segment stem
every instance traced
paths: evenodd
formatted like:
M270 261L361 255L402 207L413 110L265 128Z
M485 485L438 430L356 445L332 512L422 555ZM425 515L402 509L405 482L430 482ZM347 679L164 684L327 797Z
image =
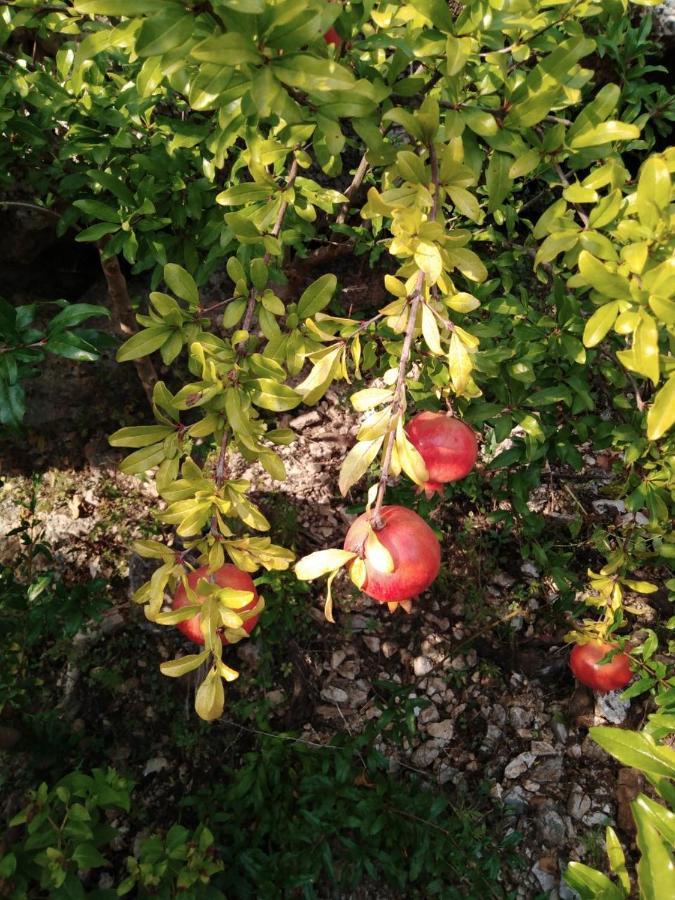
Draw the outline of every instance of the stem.
M243 322L242 323L242 330L249 332L252 322L258 293L253 286L250 292ZM282 203L274 225L270 233L272 237L278 238L282 228L284 220L289 204L286 199ZM298 162L294 157L289 173L285 189L288 190L292 188L298 173ZM266 252L263 259L266 266L270 263L271 256L270 252ZM245 342L241 341L238 352L242 353Z
M30 209L53 217L57 219L62 218L59 214L53 210L32 203L19 201L0 201L0 206L5 207L17 207Z
M109 238L102 238L97 244L99 252L101 265L107 284L110 301L112 322L117 333L126 338L135 332L134 317L125 277L121 270L118 258L114 255L108 258L104 258L104 252ZM158 379L157 373L151 360L147 357L142 357L134 361L138 375L148 400L152 403L153 388Z
M223 435L220 446L220 449L215 471L215 481L218 488L222 487L226 479L226 473L227 447L228 443L227 438L227 432L225 429Z
M336 224L344 224L347 215L349 211L350 204L349 202L354 193L359 189L369 169L369 164L365 154L364 154L357 168L351 183L344 193L348 200L343 203L336 219Z
M371 520L371 524L374 530L380 530L384 524L382 520L381 513L395 442L397 421L403 409L405 394L405 382L411 348L415 330L418 309L423 297L425 274L421 269L418 274L414 291L410 300L409 316L403 343L397 378L388 426L388 431L379 484ZM440 189L438 161L433 141L429 141L429 147L432 181L434 188L433 202L429 220L435 221L439 209Z

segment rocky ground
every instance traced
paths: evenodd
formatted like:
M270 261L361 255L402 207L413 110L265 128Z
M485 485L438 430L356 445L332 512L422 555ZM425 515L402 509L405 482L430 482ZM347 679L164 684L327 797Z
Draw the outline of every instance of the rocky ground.
M590 724L638 724L643 714L642 702L624 703L614 695L597 697L574 684L567 670L564 620L551 614L557 592L513 546L495 552L486 523L456 494L430 511L431 521L443 528L445 569L432 595L420 599L411 615L389 613L352 590L346 580L337 585L338 625L325 623L319 587L295 600L306 626L288 648L288 664L264 685L255 676L266 632L236 649L242 676L236 687L241 697L268 702L279 731L293 731L301 740L324 745L338 731L356 732L382 712L382 683L404 687L417 726L414 738L381 741L393 771L407 768L423 775L430 785L441 784L461 801L485 793L501 832L515 830L524 837L517 850L525 867L504 873L504 883L524 898L574 896L560 881L560 872L571 858L602 866L604 824L617 822L626 845L634 835L628 804L641 787L632 770L619 770L587 734ZM81 581L99 575L111 586L112 608L94 633L79 636L81 647L143 637L146 666L154 667L181 647L175 631L149 625L129 602L130 584L144 579L143 564L128 551L132 538L156 533L157 497L151 483L117 473L118 454L107 446L106 435L120 425L144 420L143 397L132 370L105 362L87 367L59 362L59 372L47 370L32 387L27 439L2 446L4 475L0 495L0 561L11 563L18 550L18 537L7 535L21 522L22 502L32 490L28 472L42 472L37 520L64 578ZM271 517L278 539L302 552L337 545L359 506L337 498L337 471L354 433L354 419L338 394L332 391L317 409L287 417L300 436L295 444L283 449L289 477L282 486L273 485L263 471L237 460L234 471L253 480L258 500ZM553 479L531 502L553 519L571 517L576 502L598 517L619 517L626 511L603 496L608 476L606 460L586 455L586 468L563 488ZM122 767L133 760L148 775L168 765L165 739L151 730L139 750L125 733L109 750L110 759ZM77 658L59 680L64 708L78 729L97 698L81 695ZM106 716L129 715L128 704L144 706L142 670L122 673ZM192 717L190 695L185 695L186 722ZM187 690L171 682L166 691Z

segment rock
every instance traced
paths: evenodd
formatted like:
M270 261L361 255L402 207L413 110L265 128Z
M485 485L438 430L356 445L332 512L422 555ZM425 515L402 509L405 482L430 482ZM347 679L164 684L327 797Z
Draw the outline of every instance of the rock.
M169 767L168 761L162 757L155 757L148 760L144 768L144 774L145 776L159 772Z
M427 731L433 738L437 738L445 742L451 741L454 735L454 724L452 720L447 719L442 721L432 723L427 726Z
M253 669L257 668L260 656L260 649L257 642L249 640L247 641L243 641L237 648L237 655L240 660L246 664L249 668Z
M477 665L478 661L478 655L475 649L470 649L466 654L466 664L469 668L473 668Z
M564 723L560 720L554 719L551 724L551 730L556 740L562 744L566 743L568 735L568 730Z
M347 703L349 697L346 691L334 685L329 685L321 690L321 697L325 700L336 703Z
M537 567L530 561L525 561L521 566L521 571L524 575L533 579L537 579L540 577L540 573Z
M596 512L601 514L613 511L617 513L626 513L626 507L624 501L620 500L603 499L599 499L592 501L592 505Z
M343 649L338 649L333 651L331 658L331 667L333 670L337 670L346 658L346 653Z
M300 415L290 420L289 425L292 428L296 430L301 430L309 425L317 424L322 420L320 415L316 410L312 410Z
M399 648L393 641L385 640L381 645L382 652L386 658L390 658L398 652Z
M523 708L516 706L509 708L508 715L509 724L516 729L522 729L527 727L531 722L533 718L532 712Z
M358 659L347 659L339 666L338 671L341 676L351 681L355 679L360 672L360 663Z
M426 725L438 721L440 717L437 707L435 705L431 705L421 710L419 717L419 721L420 725Z
M542 890L546 892L550 891L555 887L557 879L554 875L542 867L538 861L531 869L532 873L537 880Z
M563 765L563 761L562 757L557 756L548 759L531 769L528 776L533 780L542 783L558 782L562 778Z
M356 614L352 614L348 619L348 626L354 631L363 631L368 627L369 621L367 618L362 615Z
M567 803L567 811L570 816L575 819L580 820L589 812L591 805L591 799L578 784L573 784Z
M273 706L278 706L284 703L286 699L286 696L283 690L278 689L274 690L268 691L265 695L266 700Z
M523 813L528 808L529 802L524 790L521 786L515 786L503 795L503 801L504 805L514 812L519 815Z
M625 700L621 699L621 691L613 691L596 695L595 712L596 719L600 718L603 722L596 722L596 724L601 724L605 721L615 725L621 724L625 721L630 707L630 700Z
M531 752L538 756L549 755L555 755L557 752L553 746L547 741L531 741Z
M381 644L380 643L380 638L376 636L364 636L363 641L366 646L371 652L375 653L379 653Z
M426 675L433 670L434 664L432 660L424 656L416 656L413 661L413 671L416 676L422 676Z
M536 759L535 755L531 751L527 751L520 754L508 763L504 771L504 777L511 780L517 778L527 771Z
M537 817L537 832L540 839L546 846L553 847L564 845L567 835L567 831L566 824L562 816L554 809L547 809L545 808L540 810Z
M440 741L431 740L420 745L412 754L411 761L414 765L420 768L425 768L431 765L437 759L441 752L442 747Z

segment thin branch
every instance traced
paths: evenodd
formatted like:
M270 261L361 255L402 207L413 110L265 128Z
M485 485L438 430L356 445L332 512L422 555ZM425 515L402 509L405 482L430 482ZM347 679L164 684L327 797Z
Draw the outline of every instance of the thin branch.
M349 211L350 201L353 195L360 187L369 169L369 164L367 160L366 154L364 154L357 168L351 183L344 193L348 200L343 203L336 219L336 224L344 224L347 215Z
M0 200L0 206L5 207L14 207L30 209L53 217L57 219L62 218L59 214L53 210L32 203L20 201L4 201Z
M257 290L252 286L249 296L245 314L241 329L249 333L252 322L257 298ZM272 237L278 238L282 228L284 220L289 204L287 200L283 200L281 205L274 225L270 233ZM289 173L285 189L286 191L292 188L297 177L299 166L296 158L294 158ZM264 256L265 265L268 265L271 259L271 253L266 252ZM239 353L243 352L244 341L239 344Z
M406 377L411 348L416 326L417 313L423 298L425 279L425 273L420 269L410 303L408 320L401 353L396 384L391 407L387 438L376 499L371 520L372 526L376 531L383 527L381 513L396 437L397 421L404 407ZM435 221L440 205L440 185L438 161L433 141L430 141L429 147L432 181L434 188L433 202L429 221Z

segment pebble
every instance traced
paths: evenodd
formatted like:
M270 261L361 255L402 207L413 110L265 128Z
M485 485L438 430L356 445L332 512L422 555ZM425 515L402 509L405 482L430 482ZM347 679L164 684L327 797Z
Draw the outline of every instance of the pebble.
M364 636L363 641L366 646L371 652L375 653L379 653L381 644L379 637L375 636Z
M568 735L568 730L564 723L558 720L554 720L551 724L551 729L556 740L562 744L566 743Z
M381 645L382 652L386 658L390 658L397 653L399 649L398 645L391 641L385 640Z
M563 765L563 761L562 757L556 756L548 759L534 767L529 774L532 779L539 782L557 782L562 778Z
M529 802L524 790L521 786L516 786L503 795L503 802L505 806L512 810L517 814L522 814L528 808Z
M562 816L555 809L543 809L538 813L537 820L537 832L539 837L544 844L550 847L561 846L565 842L567 834L566 824Z
M557 880L551 873L542 868L538 861L531 869L532 873L537 880L542 890L547 892L552 890L555 887Z
M431 672L434 667L434 663L430 658L423 656L416 656L413 661L413 671L416 676L423 676Z
M300 415L290 420L289 425L292 429L300 430L309 425L316 424L321 421L321 416L316 410L312 410Z
M346 691L334 685L329 685L321 690L321 698L330 702L341 703L345 703L348 701L349 697Z
M428 725L427 732L433 737L445 742L451 741L454 735L454 724L452 720L447 719L442 721L432 723Z
M516 706L509 709L508 714L509 723L512 727L517 729L521 728L525 728L531 723L533 716L532 712L520 707Z
M421 710L419 717L419 721L420 725L427 725L434 722L438 722L440 717L438 709L435 705L431 705Z
M621 699L621 691L614 691L603 694L596 694L595 717L603 721L596 721L596 724L603 724L605 721L617 725L622 724L626 719L630 706L630 700L625 700Z
M431 740L422 744L416 749L412 755L411 760L414 765L421 768L425 768L431 765L437 759L441 752L442 746L439 741Z
M535 754L529 751L525 751L509 762L505 768L504 773L504 777L511 780L517 778L529 769L535 760Z
M351 659L345 661L339 666L338 671L341 676L351 681L355 679L360 672L360 663L358 659Z
M590 811L591 805L591 799L578 784L573 784L568 798L567 807L567 811L570 816L575 819L580 820Z
M333 651L331 658L331 666L334 670L339 668L346 658L346 653L343 649L339 649Z
M557 752L553 746L547 741L537 741L535 740L531 742L531 751L537 755L555 755Z

